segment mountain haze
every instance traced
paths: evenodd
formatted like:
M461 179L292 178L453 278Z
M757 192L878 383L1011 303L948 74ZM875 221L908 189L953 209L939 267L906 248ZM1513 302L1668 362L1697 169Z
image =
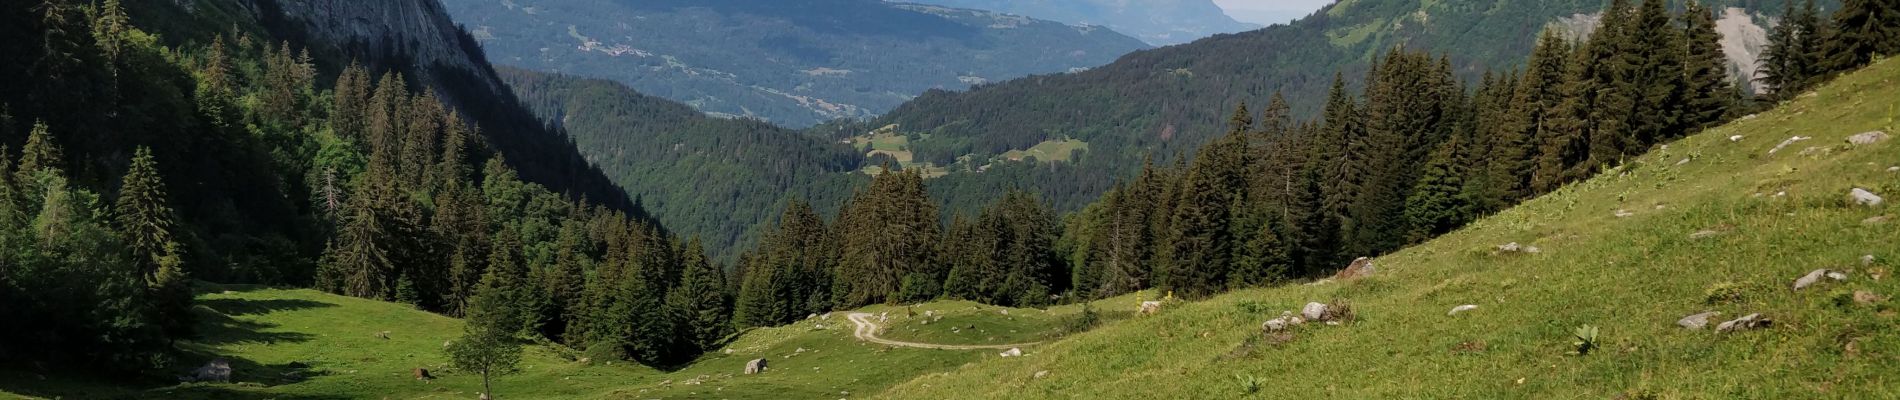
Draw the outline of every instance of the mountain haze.
M918 0L914 2L954 7L989 10L1075 24L1100 25L1138 38L1152 45L1161 46L1180 44L1221 33L1232 33L1256 29L1262 26L1235 20L1213 2L1208 0L1148 0L1138 1L1116 0Z
M874 117L928 89L956 89L1038 73L1062 72L1099 66L1146 45L1137 40L1099 27L1070 25L992 12L866 0L830 0L799 2L757 0L677 1L569 0L447 0L448 10L474 33L497 63L531 69L615 80L648 94L681 102L713 115L757 118L792 127L803 127L834 119Z

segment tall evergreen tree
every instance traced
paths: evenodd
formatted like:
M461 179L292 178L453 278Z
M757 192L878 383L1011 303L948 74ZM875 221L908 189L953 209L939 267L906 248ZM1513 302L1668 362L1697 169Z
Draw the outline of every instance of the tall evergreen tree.
M1685 30L1684 43L1687 49L1684 61L1685 93L1683 118L1678 129L1684 134L1712 126L1720 122L1729 114L1729 110L1739 99L1734 96L1735 88L1731 87L1731 79L1727 74L1728 61L1720 46L1721 35L1716 31L1714 11L1704 6L1698 1L1690 1L1681 18Z
M1892 0L1844 0L1841 9L1834 13L1831 34L1824 43L1825 58L1821 60L1826 71L1837 73L1847 71L1869 63L1876 56L1900 54L1900 2Z
M717 346L732 330L731 320L732 308L730 297L725 291L724 274L706 259L703 247L698 239L692 239L685 247L683 257L684 269L680 284L675 287L669 295L668 300L674 322L680 329L685 342L701 350L708 350Z

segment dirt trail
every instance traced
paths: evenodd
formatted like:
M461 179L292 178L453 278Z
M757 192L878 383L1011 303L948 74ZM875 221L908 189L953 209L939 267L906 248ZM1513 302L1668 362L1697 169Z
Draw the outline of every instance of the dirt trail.
M851 313L846 317L856 325L854 336L860 340L880 344L903 347L950 350L1003 350L1036 345L1042 342L999 345L952 345L909 342L890 340L881 338L876 335L881 327L869 319L874 316L869 313Z

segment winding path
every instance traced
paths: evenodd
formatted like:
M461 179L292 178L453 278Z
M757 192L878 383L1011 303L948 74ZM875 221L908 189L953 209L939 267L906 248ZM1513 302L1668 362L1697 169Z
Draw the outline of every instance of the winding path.
M991 350L995 349L1002 350L1013 348L1025 347L1039 344L1042 342L1036 342L1016 344L994 345L952 345L921 343L898 341L880 338L876 335L881 327L869 319L873 317L872 313L850 313L847 318L856 325L854 335L857 339L868 342L892 346L916 348L950 350Z

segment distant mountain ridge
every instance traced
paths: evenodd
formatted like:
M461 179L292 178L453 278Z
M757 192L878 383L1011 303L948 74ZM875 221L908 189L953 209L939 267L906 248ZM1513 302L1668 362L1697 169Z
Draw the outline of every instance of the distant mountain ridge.
M1138 38L1152 45L1162 46L1186 43L1216 34L1240 32L1262 28L1258 25L1237 21L1210 0L1149 0L1139 1L1117 0L910 0L914 2L955 7L988 10L1077 24L1100 25Z
M657 1L591 0L445 0L444 4L481 42L496 63L531 69L615 80L647 94L683 102L711 115L757 118L796 128L840 118L875 117L929 89L957 89L1039 73L1067 72L1099 66L1147 45L1136 39L1099 27L1077 26L993 12L866 0L772 1L765 0Z

